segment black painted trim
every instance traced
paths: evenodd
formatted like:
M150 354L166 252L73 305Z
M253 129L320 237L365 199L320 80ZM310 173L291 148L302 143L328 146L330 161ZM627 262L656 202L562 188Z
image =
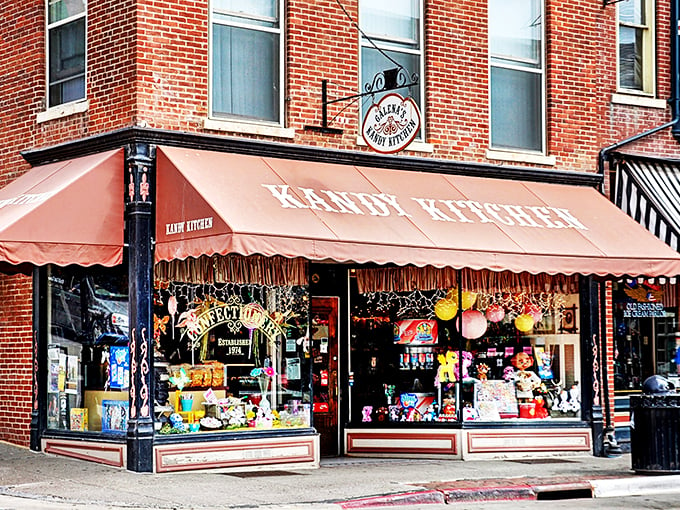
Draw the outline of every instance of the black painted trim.
M33 166L64 160L118 148L135 143L144 143L251 155L329 163L480 177L598 187L604 177L596 173L556 170L528 167L496 165L421 157L386 155L357 151L347 151L258 140L135 127L129 127L114 131L44 148L29 150L21 153L25 160Z

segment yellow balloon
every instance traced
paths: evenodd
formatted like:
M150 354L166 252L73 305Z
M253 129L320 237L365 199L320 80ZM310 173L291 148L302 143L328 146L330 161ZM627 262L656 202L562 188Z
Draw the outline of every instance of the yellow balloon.
M529 314L522 314L517 316L514 322L515 326L518 330L523 332L527 332L532 330L534 326L534 321L533 317Z
M443 298L436 303L434 308L436 316L440 319L446 321L451 320L456 314L458 310L458 306L456 302L452 300L447 298Z
M463 291L461 301L461 303L463 310L467 310L471 308L475 303L477 299L477 293L467 291Z

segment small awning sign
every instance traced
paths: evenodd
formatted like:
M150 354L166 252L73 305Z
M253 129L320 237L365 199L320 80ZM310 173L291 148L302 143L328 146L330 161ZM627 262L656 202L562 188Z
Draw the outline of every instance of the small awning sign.
M412 98L403 98L400 94L392 93L386 95L377 103L372 105L369 109L364 120L362 128L362 135L367 145L377 152L386 154L395 153L404 149L413 141L420 131L421 118L418 106Z

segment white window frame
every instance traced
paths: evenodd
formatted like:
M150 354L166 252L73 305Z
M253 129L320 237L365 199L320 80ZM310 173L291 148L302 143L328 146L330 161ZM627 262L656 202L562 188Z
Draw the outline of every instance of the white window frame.
M208 79L208 118L205 122L205 128L214 130L244 132L252 132L248 125L254 124L274 126L284 128L286 116L285 103L285 86L286 72L285 49L285 24L286 16L284 0L276 0L279 15L278 28L274 28L225 20L216 20L215 12L221 12L212 4L216 3L212 0L209 3L209 32L208 36L209 46ZM216 114L213 109L213 78L214 68L213 63L214 59L213 50L213 28L215 24L260 31L277 34L279 38L279 99L279 121L268 121L255 118L251 119L241 116L222 113ZM278 131L274 133L267 133L277 137ZM235 16L230 12L223 12L228 15ZM289 137L289 132L283 137Z
M494 63L494 56L491 52L491 47L489 43L488 93L489 101L488 105L489 119L489 152L498 156L490 159L516 160L515 156L511 158L497 157L503 153L510 153L547 156L548 135L547 130L547 101L546 40L546 0L541 0L541 36L539 53L541 61L539 68L532 68L521 65L521 59L514 59L516 64L509 63L514 60L505 55L499 57L499 61ZM529 72L541 75L541 126L539 127L541 136L541 149L535 150L520 148L512 148L492 145L492 105L491 101L492 85L491 71L493 67ZM544 162L541 159L541 164L555 164L551 159ZM491 37L490 29L488 36L489 42Z
M84 8L83 12L77 14L53 23L49 23L49 8L50 0L45 0L45 94L45 103L48 114L44 120L49 120L63 116L85 111L74 104L87 101L87 77L88 55L87 49L88 45L88 26L87 11L88 9L87 0L83 0ZM50 31L55 28L80 19L85 18L85 36L84 45L85 49L83 78L84 82L84 92L83 97L70 101L50 105ZM59 110L57 113L50 114L53 110Z
M369 41L364 39L363 35L359 33L359 69L358 76L359 80L358 89L361 94L365 92L364 86L367 82L362 82L362 51L364 47L373 48L377 47L385 51L395 51L415 55L419 55L418 62L419 69L415 71L418 76L418 88L420 100L419 108L422 121L419 134L415 140L421 142L426 141L425 126L426 113L425 80L424 21L424 0L418 0L419 4L418 39L418 50L410 49L398 43L408 43L404 39L396 37L390 39L384 35L377 35L365 32L375 44L375 46ZM359 126L363 125L364 112L368 110L369 105L363 106L363 97L359 109ZM404 96L408 96L408 89L400 89L393 91ZM389 60L385 58L385 70L393 67ZM404 69L408 75L409 81L414 70ZM427 146L419 150L430 153L431 147ZM359 26L363 28L359 18ZM367 0L358 0L362 2Z
M622 0L616 4L617 35L616 44L616 56L617 60L616 77L617 89L618 93L640 95L654 97L656 93L656 72L655 43L656 38L655 27L656 21L655 17L656 9L656 4L655 0L639 0L644 3L646 24L640 25L626 22L622 22L619 15L621 4L626 0ZM642 89L628 88L621 85L620 80L621 76L620 61L621 57L620 52L620 29L622 26L634 28L639 28L643 30L642 67Z

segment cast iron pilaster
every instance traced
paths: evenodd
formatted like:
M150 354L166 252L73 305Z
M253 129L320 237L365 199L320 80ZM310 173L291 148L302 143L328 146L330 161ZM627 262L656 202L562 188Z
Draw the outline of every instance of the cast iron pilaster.
M130 415L127 433L127 466L129 470L139 472L153 472L153 404L154 400L153 367L152 279L153 275L153 239L154 235L153 214L155 171L155 150L151 145L144 143L133 143L127 147L126 154L127 183L125 217L129 249L129 303L130 331L129 335L131 362L130 387Z
M40 414L40 409L44 410L47 408L46 399L44 395L47 384L46 377L46 371L38 369L46 358L45 340L39 336L40 332L46 331L44 323L40 325L40 318L41 314L39 312L45 301L40 298L43 288L44 290L40 267L34 267L33 272L33 315L32 320L33 326L32 337L33 351L32 363L33 367L32 388L32 404L30 430L30 449L36 451L41 451L41 436L45 422L45 416Z
M604 429L602 407L602 393L603 389L600 383L601 379L601 346L600 323L600 302L599 297L600 285L590 276L581 276L579 280L580 298L580 328L581 332L582 416L584 420L589 422L591 426L593 439L593 454L597 456L604 456Z

